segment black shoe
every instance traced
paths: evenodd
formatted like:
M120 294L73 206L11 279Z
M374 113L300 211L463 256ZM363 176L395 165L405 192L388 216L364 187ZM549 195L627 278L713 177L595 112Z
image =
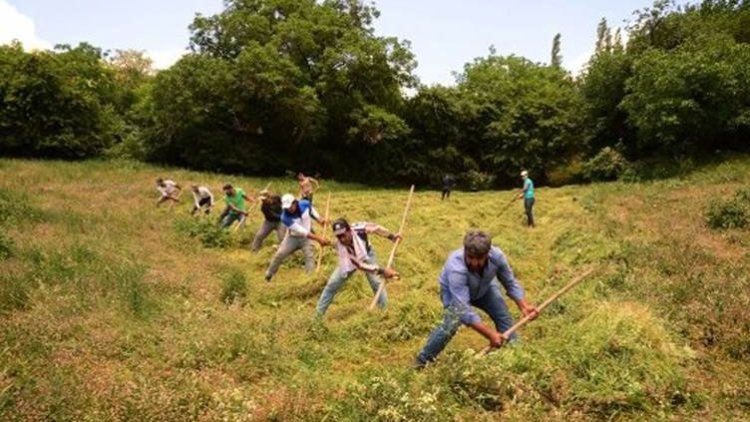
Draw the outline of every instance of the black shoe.
M267 273L264 277L265 281L267 282L271 282L272 276L268 274Z

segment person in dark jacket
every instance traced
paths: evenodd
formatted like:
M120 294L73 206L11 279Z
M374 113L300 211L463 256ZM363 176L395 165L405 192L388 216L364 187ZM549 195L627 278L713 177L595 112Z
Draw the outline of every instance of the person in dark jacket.
M455 184L455 178L450 174L446 174L442 180L443 186L442 190L441 201L445 199L449 199L452 190Z
M281 221L281 198L277 195L267 190L260 191L259 199L261 200L261 211L264 216L264 220L253 240L251 248L251 252L257 252L260 248L262 243L271 232L275 231L278 242L281 243L286 233L286 228Z

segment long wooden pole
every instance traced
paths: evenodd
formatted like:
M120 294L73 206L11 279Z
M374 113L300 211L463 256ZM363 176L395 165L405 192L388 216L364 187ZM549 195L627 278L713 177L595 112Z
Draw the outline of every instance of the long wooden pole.
M325 211L323 228L322 237L325 238L327 237L326 231L329 217L329 210L331 194L328 192ZM321 247L319 252L316 269L315 274L318 274L321 267L323 254L324 256L325 248Z
M398 233L402 235L404 229L406 220L414 191L415 186L412 184L409 194ZM382 294L384 290L386 280L384 277L381 281L379 288L369 308L370 310L374 310L378 301ZM397 249L401 242L401 238L398 238L394 244L390 253L389 258L387 262L386 268L390 268L392 265L395 257L395 253Z
M589 268L564 287L541 304L537 309L539 314L549 305L582 281L584 279L593 271L593 268ZM531 320L532 316L530 315L525 316L510 328L501 334L507 339L513 333ZM479 356L483 356L490 352L494 348L491 346L487 346L479 352Z

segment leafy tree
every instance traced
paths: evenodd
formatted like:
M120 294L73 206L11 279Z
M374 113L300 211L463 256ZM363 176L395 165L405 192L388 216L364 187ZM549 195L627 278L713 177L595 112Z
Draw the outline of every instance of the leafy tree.
M84 42L75 48L65 45L57 46L55 51L47 51L26 53L17 42L8 46L0 46L0 145L5 153L16 155L68 158L80 158L99 155L115 141L115 133L120 124L114 105L115 80L113 73L102 65L102 51Z

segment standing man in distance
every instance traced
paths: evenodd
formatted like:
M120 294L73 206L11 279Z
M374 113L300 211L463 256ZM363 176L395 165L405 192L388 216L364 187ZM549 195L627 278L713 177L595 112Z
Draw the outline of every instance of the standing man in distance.
M442 181L443 185L442 191L441 200L449 199L452 190L455 184L455 178L450 174L445 174Z
M527 224L529 228L534 228L535 226L533 214L533 208L535 201L534 184L532 180L528 175L528 171L524 170L521 173L521 177L523 181L523 187L520 191L517 199L524 198L524 205L525 213L527 217Z

